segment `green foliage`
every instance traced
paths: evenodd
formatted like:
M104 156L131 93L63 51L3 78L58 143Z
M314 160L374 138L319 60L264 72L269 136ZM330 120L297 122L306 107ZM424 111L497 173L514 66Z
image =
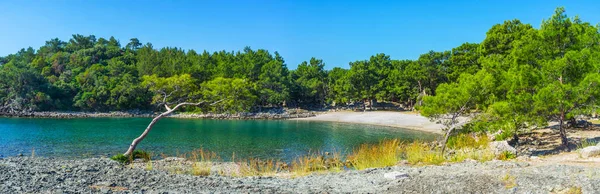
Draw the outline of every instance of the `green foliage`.
M478 55L474 53L467 55L458 55L457 50L474 50L475 45L464 45L454 50L455 55L450 58L452 65L460 65L456 69L463 73L456 82L440 84L433 96L426 96L421 108L423 115L444 122L448 127L459 122L453 119L456 115L471 117L465 128L474 131L502 131L497 138L506 139L536 127L545 127L549 121L557 121L563 145L567 145L566 130L564 126L565 121L581 114L590 114L598 104L597 100L600 96L600 35L598 27L581 21L578 17L570 18L566 16L564 8L557 8L554 15L549 19L543 21L539 30L515 20L496 25L487 33L487 37L480 45L478 62L481 67L475 72L471 69L459 67L462 62L470 61ZM454 73L450 73L448 78L452 79Z
M144 162L149 162L151 159L151 155L148 153L144 151L139 150L135 150L131 155L132 156L126 156L122 154L118 154L111 157L110 159L118 162L124 164L128 164L132 161L136 159L143 159Z
M498 161L499 160L507 160L514 159L516 158L516 154L513 153L508 151L505 151L501 153L497 156Z
M122 164L126 164L130 162L131 161L130 158L122 154L119 154L112 156L110 159L118 162Z
M203 88L203 95L206 100L211 101L224 100L217 106L213 107L209 107L211 112L244 112L249 111L256 99L256 97L252 90L254 88L252 83L249 82L244 79L234 78L223 78L219 77L207 82L203 83L201 87Z

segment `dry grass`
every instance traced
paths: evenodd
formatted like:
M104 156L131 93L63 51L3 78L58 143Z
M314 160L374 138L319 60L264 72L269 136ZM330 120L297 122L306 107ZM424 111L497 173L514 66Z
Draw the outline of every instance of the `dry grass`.
M236 163L239 165L239 172L238 176L270 176L274 175L278 172L280 171L280 165L279 167L280 162L273 160L262 160L254 158L244 161Z
M480 133L482 134L469 134L463 133L449 138L447 144L448 148L454 149L475 148L483 148L487 147L490 141L486 134Z
M294 175L298 176L302 176L307 175L314 172L339 172L343 170L345 165L342 161L340 156L342 155L338 152L334 152L333 154L327 153L315 152L317 153L310 153L304 156L299 157L295 159L292 163L290 168L290 172Z
M426 143L420 142L414 142L407 145L402 146L402 150L404 157L408 162L409 164L416 165L427 165L431 164L438 165L445 162L445 158L442 156L440 151L434 148Z
M145 170L149 171L153 170L153 164L151 159L152 157L150 153L148 156L148 162L147 160Z
M396 139L392 140L385 140L378 144L374 145L363 144L357 149L355 149L353 153L348 156L348 158L353 168L360 170L368 168L385 167L394 165L398 163L399 159L400 147L399 148L400 142Z
M582 188L580 187L571 187L564 192L566 194L582 194L583 192L582 193Z
M190 153L190 157L185 157L186 155L185 153L183 158L187 158L190 161L192 161L192 166L190 174L194 175L195 176L206 176L210 175L213 163L215 161L219 160L219 158L215 152L208 151L201 148Z
M235 164L236 168L232 171L225 172L220 170L219 174L229 176L274 176L280 173L288 173L292 176L305 176L313 173L336 172L340 172L347 168L353 168L359 170L392 166L398 164L400 160L405 160L412 165L438 165L449 162L461 162L469 159L479 161L489 161L496 157L493 153L487 146L489 141L486 135L478 135L462 134L452 139L449 146L453 149L451 153L442 156L438 146L424 142L401 143L398 139L385 140L377 144L364 144L355 149L345 157L345 161L339 152L327 153L329 152L311 152L306 155L297 157L290 164L276 160L267 160L255 158L237 160L234 153L232 160ZM191 162L191 171L188 163L186 164L187 168L182 167L178 168L172 168L172 171L179 174L184 173L200 176L209 176L215 162L220 160L216 153L201 149L179 156ZM512 156L507 155L499 159L510 159ZM163 154L162 158L167 158Z
M516 187L517 185L516 181L516 177L513 176L508 173L502 178L502 181L506 189L510 189Z

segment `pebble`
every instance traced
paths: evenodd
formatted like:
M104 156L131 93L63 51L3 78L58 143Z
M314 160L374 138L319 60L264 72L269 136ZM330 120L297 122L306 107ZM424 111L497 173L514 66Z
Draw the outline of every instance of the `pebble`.
M183 174L173 174L165 170L146 171L143 167L122 166L112 160L104 158L93 158L69 160L35 157L10 157L0 160L0 193L121 193L119 189L125 189L129 193L512 193L547 193L554 188L581 187L583 193L597 193L597 185L600 185L600 180L595 176L583 176L583 174L600 175L600 167L591 166L587 167L552 164L540 166L531 165L523 165L517 162L505 161L493 161L482 163L467 162L441 166L426 166L422 167L406 166L397 166L389 168L373 168L361 171L351 170L335 173L317 174L293 178L271 177L241 177L226 177L215 174L206 177ZM507 175L519 181L514 188L507 189L504 179ZM65 173L66 169L73 169L72 173ZM157 159L155 167L162 161ZM573 176L575 173L582 176Z
M406 173L399 172L397 171L392 171L394 172L389 172L384 174L384 178L393 180L400 179L404 179L409 178L409 175Z

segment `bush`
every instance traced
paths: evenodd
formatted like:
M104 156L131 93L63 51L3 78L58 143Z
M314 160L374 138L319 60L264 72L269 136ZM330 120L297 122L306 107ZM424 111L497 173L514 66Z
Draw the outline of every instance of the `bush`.
M130 159L126 156L122 154L118 154L113 156L109 159L111 159L118 162L122 164L126 164L130 162Z
M497 158L499 160L508 160L516 158L516 155L514 153L507 151L503 151L505 152L500 153Z
M136 159L143 159L145 163L146 162L150 161L151 157L152 156L148 153L144 151L139 150L135 150L130 157L128 157L122 154L118 154L111 157L110 159L111 159L120 163L124 164L128 164L132 161Z

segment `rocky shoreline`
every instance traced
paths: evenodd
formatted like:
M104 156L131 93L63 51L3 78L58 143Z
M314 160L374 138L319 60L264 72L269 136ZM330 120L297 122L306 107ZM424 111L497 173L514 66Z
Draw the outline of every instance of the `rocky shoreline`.
M0 193L249 193L421 193L563 193L575 190L584 193L594 193L600 191L600 168L595 166L589 167L557 164L543 165L533 165L527 162L503 161L492 161L481 163L473 161L439 166L429 166L417 167L400 165L386 168L369 169L361 171L350 170L337 173L317 174L294 178L268 177L231 177L218 175L198 176L183 174L175 174L155 169L148 170L141 167L120 164L107 158L94 158L70 160L49 158L11 157L0 159Z
M156 116L161 113L148 112L146 111L113 111L111 112L0 112L0 117L9 117L32 118L108 118L113 117L117 118L130 117L143 117L147 118ZM225 114L218 114L212 113L202 114L180 113L174 114L167 116L173 118L190 118L213 119L233 119L231 120L241 119L245 120L262 119L268 120L300 118L314 117L316 113L312 111L285 111L281 112L269 112L247 113Z

